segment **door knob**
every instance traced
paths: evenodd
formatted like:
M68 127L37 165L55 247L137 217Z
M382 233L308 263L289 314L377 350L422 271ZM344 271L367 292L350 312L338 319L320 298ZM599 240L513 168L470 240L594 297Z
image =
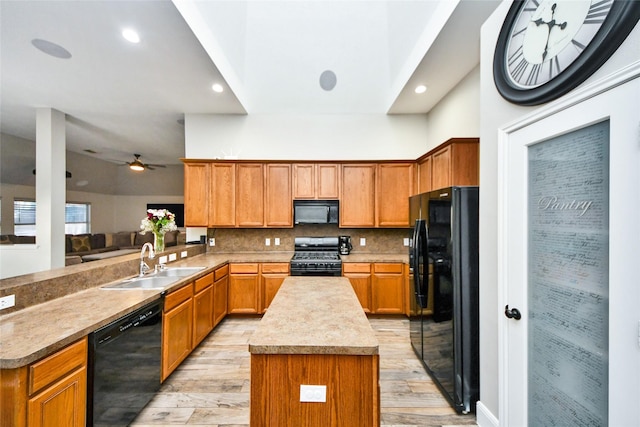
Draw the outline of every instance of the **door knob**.
M510 310L508 305L506 305L505 308L505 316L510 319L512 318L516 320L520 320L522 316L521 315L520 311L516 308L511 309Z

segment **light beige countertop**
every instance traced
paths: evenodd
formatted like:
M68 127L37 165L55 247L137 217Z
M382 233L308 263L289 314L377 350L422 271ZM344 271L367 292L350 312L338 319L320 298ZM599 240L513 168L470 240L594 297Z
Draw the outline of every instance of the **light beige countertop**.
M352 253L349 255L340 255L342 262L351 263L408 263L409 261L408 248L407 253L403 254L393 253Z
M134 276L138 268L139 254L132 254L110 259L75 265L53 271L32 274L0 281L0 295L16 293L17 306L15 311L0 315L0 369L11 369L27 365L52 353L160 297L161 290L104 290L100 286ZM203 271L176 282L164 291L170 292L227 263L244 263L289 262L294 252L289 251L264 251L260 252L222 253L211 252L197 255L169 263L168 267L188 267L199 266L206 267ZM342 258L344 262L406 262L404 255L392 254L353 254ZM360 322L367 321L353 292L350 297L331 297L341 304L350 298L353 311L360 312ZM340 278L299 278L286 279L304 283L308 279L315 280L321 290L328 284L324 280L340 282ZM324 319L325 324L340 325L343 320L334 313L333 319ZM25 299L33 299L34 303L21 306ZM185 246L175 249L179 251L196 249ZM308 297L318 292L310 289ZM338 336L346 332L335 329ZM326 304L326 301L316 301L318 305ZM327 338L333 334L327 330Z
M283 283L249 342L249 351L254 354L330 354L353 355L371 355L378 354L378 342L348 279L343 277L287 277Z

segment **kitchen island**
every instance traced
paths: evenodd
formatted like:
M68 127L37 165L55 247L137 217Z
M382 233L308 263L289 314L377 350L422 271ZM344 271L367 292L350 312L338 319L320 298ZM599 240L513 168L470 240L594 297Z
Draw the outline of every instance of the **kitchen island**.
M251 357L251 426L295 426L316 427L357 426L361 427L380 426L379 396L379 365L378 342L348 279L341 277L287 277L249 342Z

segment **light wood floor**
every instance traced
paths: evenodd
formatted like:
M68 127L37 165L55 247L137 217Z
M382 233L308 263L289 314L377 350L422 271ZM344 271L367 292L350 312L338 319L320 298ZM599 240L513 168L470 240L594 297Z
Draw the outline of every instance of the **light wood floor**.
M249 396L250 358L247 344L260 319L228 317L215 329L163 385L160 391L131 425L136 427L190 425L214 427L249 427ZM370 318L371 324L378 337L380 345L381 427L420 427L466 425L475 425L475 415L460 416L454 412L425 372L412 350L409 339L409 321L403 317L387 318Z

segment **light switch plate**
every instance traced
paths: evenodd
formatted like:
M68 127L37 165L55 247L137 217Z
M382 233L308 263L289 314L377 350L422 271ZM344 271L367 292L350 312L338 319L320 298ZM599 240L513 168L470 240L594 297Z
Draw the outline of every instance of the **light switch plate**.
M160 257L159 258L158 263L161 264L166 264L167 262L167 256L162 256Z
M266 246L270 246L271 244L271 240L270 238L266 238L265 240L265 244Z
M275 246L279 246L280 244L280 238L275 238L274 240L274 244Z
M177 259L177 255L176 253L172 253L170 254L169 255L169 261L175 261Z
M181 254L181 258L183 258L187 257L188 253L187 251L182 251Z
M404 238L403 241L404 246L409 246L409 243L410 239L408 238Z
M300 385L300 402L318 402L322 403L326 402L326 385Z
M366 246L366 238L360 238L360 246Z

